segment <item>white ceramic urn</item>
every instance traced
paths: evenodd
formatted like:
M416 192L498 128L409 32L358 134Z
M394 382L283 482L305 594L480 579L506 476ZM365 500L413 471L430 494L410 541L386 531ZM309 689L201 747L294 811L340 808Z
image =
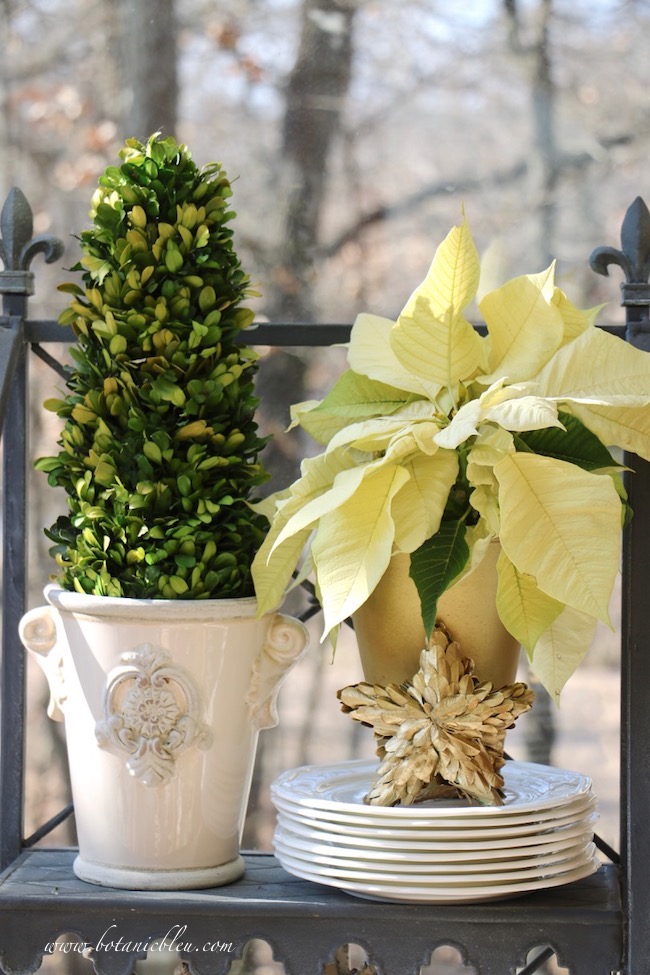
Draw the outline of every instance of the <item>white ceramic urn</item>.
M239 850L259 730L277 724L276 698L282 679L307 649L308 633L300 621L275 613L257 619L255 599L195 600L146 600L87 596L48 585L44 593L48 605L27 612L20 623L20 636L25 647L35 656L48 678L51 694L49 716L65 722L79 849L73 868L78 877L92 883L129 889L186 889L208 887L232 882L242 875L245 866Z

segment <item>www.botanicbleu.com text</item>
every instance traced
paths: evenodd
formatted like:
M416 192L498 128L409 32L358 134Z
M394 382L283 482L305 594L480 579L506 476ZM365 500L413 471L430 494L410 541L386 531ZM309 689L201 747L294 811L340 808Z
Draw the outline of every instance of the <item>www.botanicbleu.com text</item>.
M233 943L218 940L205 942L201 947L183 939L188 925L173 925L164 935L142 940L128 940L118 935L117 925L113 924L108 927L99 939L96 945L74 941L64 941L49 942L44 949L45 954L64 953L76 953L83 954L100 951L133 953L144 951L181 951L187 953L206 952L213 953L234 951Z

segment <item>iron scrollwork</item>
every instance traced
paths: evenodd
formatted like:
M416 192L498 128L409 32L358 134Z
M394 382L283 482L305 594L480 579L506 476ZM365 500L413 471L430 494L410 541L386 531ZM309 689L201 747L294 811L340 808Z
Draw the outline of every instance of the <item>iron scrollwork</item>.
M10 191L0 213L0 258L4 264L5 270L0 273L0 292L7 294L12 293L33 294L32 273L28 270L36 254L43 253L46 263L53 263L62 256L64 249L62 241L52 235L44 234L33 237L33 214L27 199L19 188L13 187Z
M639 348L650 351L650 285L647 281L650 277L650 211L643 200L638 196L628 209L622 224L621 233L621 249L607 246L597 248L591 253L590 266L598 274L608 276L610 265L615 264L622 268L626 280L621 285L622 303L627 309L627 338L629 342Z

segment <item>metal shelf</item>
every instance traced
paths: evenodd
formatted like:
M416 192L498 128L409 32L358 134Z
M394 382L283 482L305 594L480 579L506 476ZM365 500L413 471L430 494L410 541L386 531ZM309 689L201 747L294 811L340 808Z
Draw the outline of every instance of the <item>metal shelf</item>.
M501 975L525 964L527 952L541 944L552 946L560 962L577 975L618 970L622 960L622 917L617 868L606 865L589 878L569 885L513 899L461 905L417 905L368 901L288 875L270 854L247 853L245 877L232 885L202 891L136 892L96 887L75 879L72 869L74 850L35 850L22 854L0 879L0 966L9 974L36 970L45 946L62 933L75 932L83 942L96 946L122 937L122 946L95 951L92 959L99 975L127 975L140 954L123 950L125 944L151 941L184 927L177 942L190 943L197 950L179 952L197 975L223 975L251 937L262 938L272 946L275 960L284 963L287 975L319 975L342 943L360 943L382 975L417 975L439 943L459 945L467 961L486 975ZM232 952L203 950L216 942L232 946Z

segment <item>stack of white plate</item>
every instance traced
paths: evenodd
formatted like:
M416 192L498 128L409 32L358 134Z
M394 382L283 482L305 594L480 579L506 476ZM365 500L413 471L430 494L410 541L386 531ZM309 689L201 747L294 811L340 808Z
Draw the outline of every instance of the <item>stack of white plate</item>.
M301 878L339 888L355 896L377 900L435 903L477 902L510 897L571 882L586 877L601 867L593 841L596 805L589 778L576 772L529 763L510 761L504 766L505 797L503 806L472 805L465 800L433 800L410 806L385 807L365 804L363 800L376 776L378 762L363 760L297 768L279 775L270 790L278 814L274 842L276 856L287 871Z

